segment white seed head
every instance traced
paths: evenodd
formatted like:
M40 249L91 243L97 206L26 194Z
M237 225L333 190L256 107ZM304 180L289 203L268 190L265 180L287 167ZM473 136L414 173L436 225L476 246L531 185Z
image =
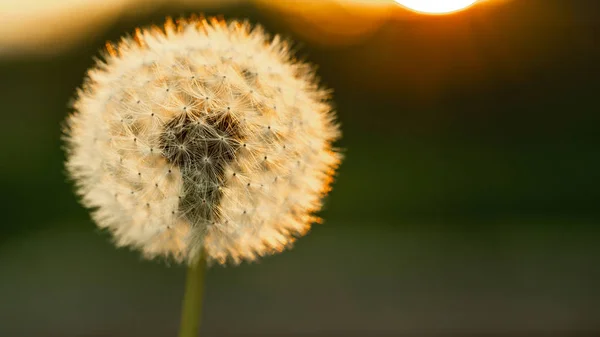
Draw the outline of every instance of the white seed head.
M89 72L86 82L78 93L66 126L67 170L76 183L84 205L93 209L93 218L99 227L110 230L117 245L138 248L149 258L163 256L191 264L203 251L210 262L238 262L282 250L307 231L316 218L313 213L320 209L322 196L328 192L333 173L341 158L331 145L340 135L326 91L320 88L310 67L293 59L286 42L277 37L271 39L259 28L252 29L247 23L192 19L174 23L168 19L164 29L137 30L133 37L122 39L117 47L107 43L107 54Z

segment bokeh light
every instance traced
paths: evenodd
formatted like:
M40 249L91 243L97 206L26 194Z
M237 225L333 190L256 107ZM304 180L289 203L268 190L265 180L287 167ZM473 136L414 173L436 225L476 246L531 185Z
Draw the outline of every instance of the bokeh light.
M419 12L433 14L442 14L449 13L468 8L479 0L394 0L399 4L412 10Z

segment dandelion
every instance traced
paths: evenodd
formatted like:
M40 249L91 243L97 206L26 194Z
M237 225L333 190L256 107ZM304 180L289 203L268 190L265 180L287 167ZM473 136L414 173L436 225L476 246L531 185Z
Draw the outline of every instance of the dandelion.
M66 125L67 170L75 182L83 204L92 210L93 219L99 227L109 230L118 246L128 246L141 251L148 258L163 257L190 265L190 270L203 270L203 263L238 263L283 250L319 220L314 213L321 208L321 198L328 192L332 177L341 157L331 145L340 135L329 100L329 93L320 87L311 67L294 59L287 42L276 36L272 39L260 28L253 28L247 23L192 18L174 23L169 19L163 29L136 30L132 37L125 37L117 45L107 44L105 55L88 74L86 82L79 91Z

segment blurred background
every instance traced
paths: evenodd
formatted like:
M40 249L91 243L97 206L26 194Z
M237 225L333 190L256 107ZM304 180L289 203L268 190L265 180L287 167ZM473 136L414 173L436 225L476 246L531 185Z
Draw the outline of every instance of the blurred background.
M115 40L136 27L163 23L165 17L202 13L250 20L296 41L297 55L318 66L323 84L335 89L334 99L345 137L339 143L347 155L322 214L326 221L297 242L294 250L237 267L215 267L209 270L202 331L209 336L600 336L600 100L600 2L595 0L487 0L450 15L423 15L386 0L259 1L1 0L0 5L0 182L3 213L0 230L0 336L175 336L177 331L185 268L141 259L138 253L112 247L109 236L97 229L74 195L64 175L59 126L69 111L68 103L106 40Z

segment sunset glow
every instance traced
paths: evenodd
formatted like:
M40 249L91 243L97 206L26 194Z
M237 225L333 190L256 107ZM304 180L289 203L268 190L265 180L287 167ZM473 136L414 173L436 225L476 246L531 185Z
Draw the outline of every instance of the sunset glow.
M477 2L479 0L395 0L398 4L414 11L431 14L442 14L454 12L460 10L467 8Z

